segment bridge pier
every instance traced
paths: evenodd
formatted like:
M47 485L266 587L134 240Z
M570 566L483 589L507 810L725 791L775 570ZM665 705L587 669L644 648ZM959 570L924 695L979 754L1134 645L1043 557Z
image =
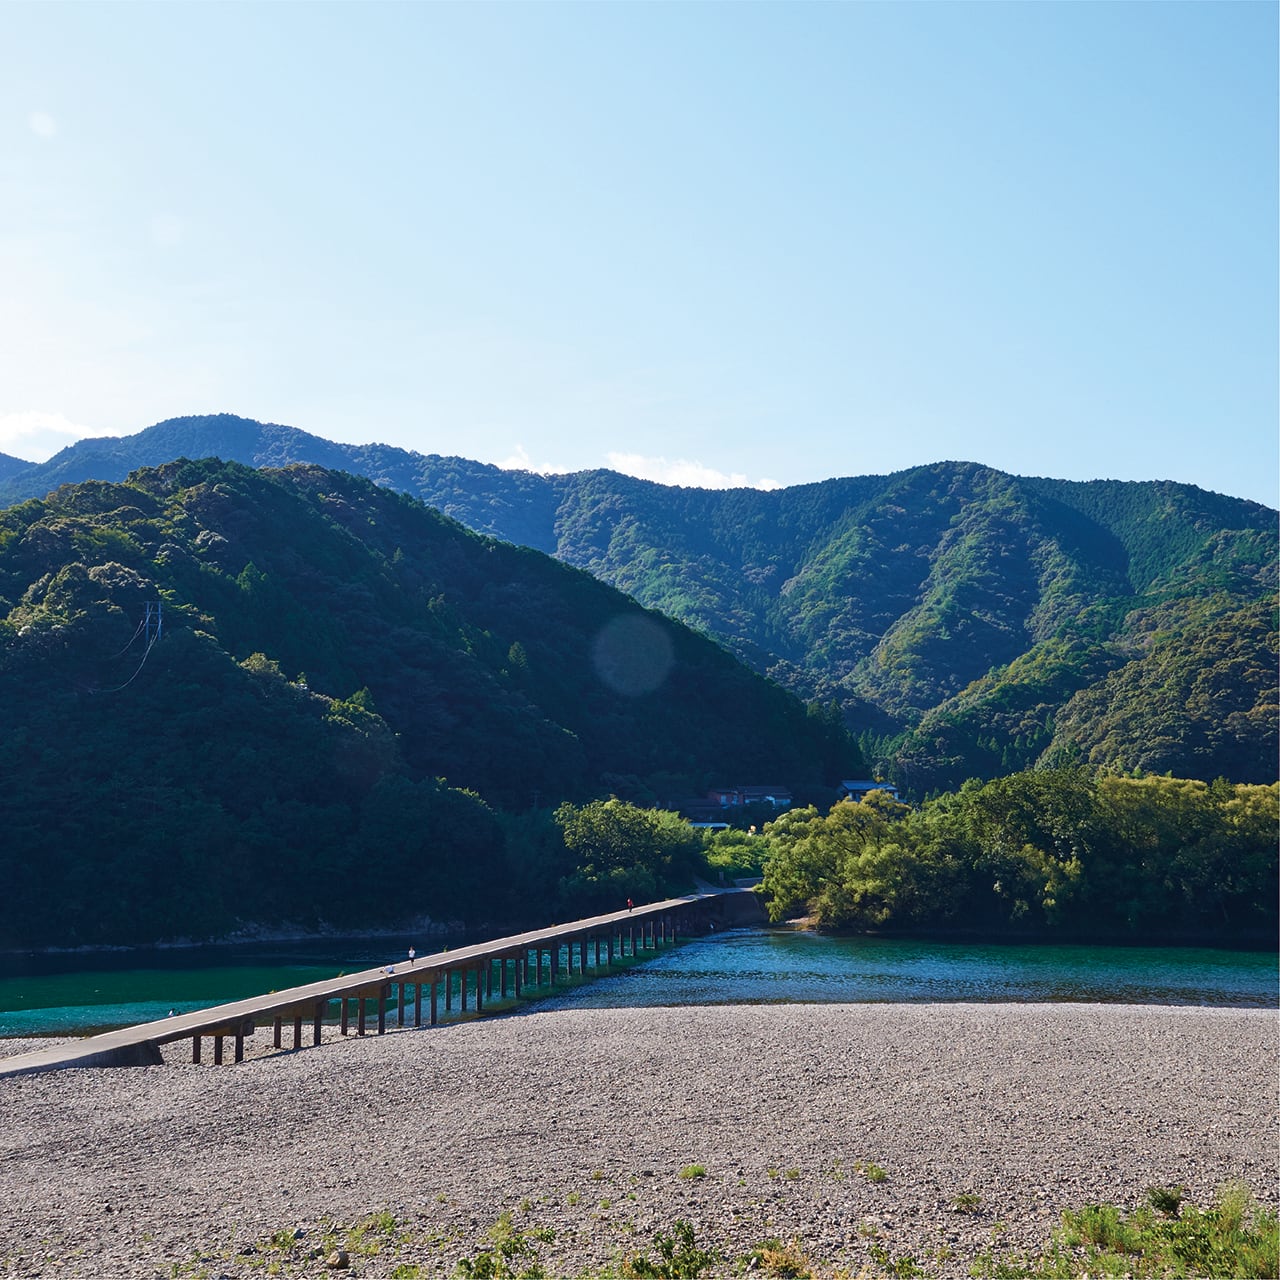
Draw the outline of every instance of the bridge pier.
M758 900L740 891L730 890L676 899L561 925L423 958L408 978L413 982L413 1026L423 1026L423 997L429 997L428 1023L440 1022L439 987L443 980L446 1014L453 1011L455 972L460 1011L468 1012L474 975L476 1013L483 1013L485 1001L519 999L530 986L553 989L562 982L561 969L584 979L628 958L638 960L645 951L659 951L689 936L760 916ZM0 1076L72 1065L120 1065L161 1061L160 1046L190 1037L192 1064L202 1063L204 1037L213 1039L213 1064L221 1066L226 1055L225 1039L232 1037L234 1061L244 1061L246 1037L253 1033L255 1021L271 1020L273 1048L282 1048L284 1020L293 1020L292 1052L301 1049L304 1019L312 1021L311 1045L322 1044L323 1025L336 999L339 1030L344 1037L351 1034L351 1000L355 1000L356 1035L368 1034L369 1000L376 1000L377 1034L385 1034L394 981L396 1026L404 1028L409 994L404 977L388 977L384 968L339 978L93 1037L82 1046L33 1051L9 1061L0 1060Z

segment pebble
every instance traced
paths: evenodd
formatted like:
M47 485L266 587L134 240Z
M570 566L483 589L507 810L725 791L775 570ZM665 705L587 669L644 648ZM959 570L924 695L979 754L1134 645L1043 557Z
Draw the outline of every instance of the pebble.
M647 1249L682 1216L695 1223L698 1246L722 1250L726 1276L765 1238L799 1242L821 1274L884 1270L875 1250L913 1260L929 1277L964 1277L981 1252L1041 1248L1065 1208L1103 1199L1137 1206L1151 1185L1185 1184L1190 1200L1207 1203L1220 1183L1240 1178L1274 1206L1280 1181L1275 1069L1280 1048L1275 1011L1120 1005L803 1005L593 1009L562 999L516 1015L344 1040L332 1033L321 1047L270 1054L270 1027L244 1064L191 1066L183 1045L171 1048L167 1066L69 1070L0 1081L0 1276L164 1275L199 1258L231 1280L261 1275L278 1232L297 1241L295 1271L314 1275L316 1266L377 1278L409 1264L441 1276L485 1247L498 1214L510 1210L517 1230L554 1233L533 1243L549 1276L575 1275ZM411 1240L374 1256L303 1258L331 1221L351 1226L390 1210ZM695 1163L708 1171L694 1186L679 1173ZM957 1214L954 1198L980 1197L972 1213ZM888 1176L872 1184L861 1168L874 1163Z

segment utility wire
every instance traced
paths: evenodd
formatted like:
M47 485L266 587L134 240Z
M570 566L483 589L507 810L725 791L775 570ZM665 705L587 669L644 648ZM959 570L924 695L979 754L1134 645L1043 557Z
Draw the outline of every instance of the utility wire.
M149 619L144 617L139 623L133 635L124 647L109 659L113 661L123 655L132 645L139 635L147 625Z
M141 671L148 657L158 638L157 636L149 642L143 654L142 659L134 673L121 685L115 688L104 690L100 690L101 693L114 693L119 692L128 687Z
M128 687L143 669L152 649L160 638L162 633L162 603L147 602L146 614L129 642L115 657L119 657L130 648L139 635L145 628L147 635L147 644L139 664L132 675L121 685L111 689L97 691L103 693L117 693Z

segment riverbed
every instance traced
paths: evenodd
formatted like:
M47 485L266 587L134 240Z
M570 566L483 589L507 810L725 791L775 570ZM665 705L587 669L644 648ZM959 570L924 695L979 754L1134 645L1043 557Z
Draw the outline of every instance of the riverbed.
M1100 1199L1139 1205L1152 1185L1180 1185L1202 1203L1226 1180L1242 1180L1273 1203L1280 1180L1275 1085L1278 1023L1273 1010L1089 1003L935 1003L917 1001L618 1008L560 1007L323 1045L219 1068L193 1065L180 1053L165 1067L67 1071L0 1080L0 1274L83 1277L200 1274L249 1278L274 1261L284 1274L317 1275L328 1228L375 1220L348 1258L356 1275L451 1275L459 1259L477 1257L504 1211L551 1276L570 1277L652 1248L681 1219L724 1260L705 1275L731 1275L749 1251L773 1237L805 1254L819 1275L875 1273L908 1258L928 1276L963 1277L986 1249L1003 1252L1042 1245L1064 1209Z

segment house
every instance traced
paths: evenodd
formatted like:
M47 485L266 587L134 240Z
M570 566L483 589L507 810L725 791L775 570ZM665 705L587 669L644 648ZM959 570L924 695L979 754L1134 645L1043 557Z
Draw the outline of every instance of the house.
M750 805L767 805L775 809L787 808L793 803L793 794L787 787L764 785L736 785L738 786L716 788L706 793L706 799L722 808L732 808Z
M775 810L787 809L793 802L793 795L789 788L778 785L734 785L712 789L703 796L682 801L679 805L679 811L696 825L710 823L720 825L724 819L750 806L767 806ZM744 815L739 817L739 821L755 820Z
M873 791L884 791L895 801L900 799L897 787L884 782L871 780L844 780L840 785L841 799L860 801L868 794Z

